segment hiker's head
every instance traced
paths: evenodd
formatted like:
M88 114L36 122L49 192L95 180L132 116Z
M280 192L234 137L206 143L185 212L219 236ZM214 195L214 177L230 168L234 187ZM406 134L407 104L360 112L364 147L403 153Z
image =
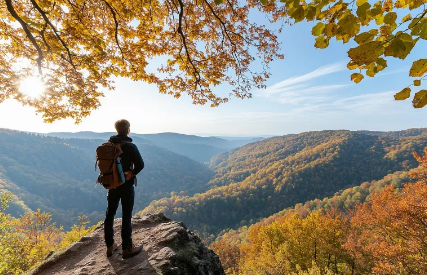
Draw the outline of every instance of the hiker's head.
M115 128L118 134L121 135L128 135L130 132L130 125L129 121L125 120L126 119L122 119L115 122Z

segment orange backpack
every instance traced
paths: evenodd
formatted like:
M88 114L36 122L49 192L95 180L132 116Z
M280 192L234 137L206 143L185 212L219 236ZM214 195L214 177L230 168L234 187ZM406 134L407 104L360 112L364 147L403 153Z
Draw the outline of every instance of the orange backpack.
M95 172L97 162L100 172L100 173L96 182L102 184L103 187L107 189L113 189L118 187L123 184L117 168L116 160L123 152L120 146L125 143L118 143L116 144L109 141L97 147L96 155Z

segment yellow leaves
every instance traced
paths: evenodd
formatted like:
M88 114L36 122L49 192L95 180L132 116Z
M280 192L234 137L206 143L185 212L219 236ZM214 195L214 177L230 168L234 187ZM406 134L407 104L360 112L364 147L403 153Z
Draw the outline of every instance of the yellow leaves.
M417 8L423 5L424 4L423 1L419 0L411 0L413 1L409 1L409 6L410 10L416 9Z
M415 77L420 77L424 75L427 71L427 59L421 59L414 62L413 63L409 73L410 76Z
M218 5L222 4L224 1L225 0L214 0L215 4Z
M382 43L378 41L372 41L354 48L350 49L348 52L348 56L358 65L367 65L375 61L383 52Z
M414 80L414 86L421 86L421 80Z
M323 35L321 35L316 38L315 47L318 48L323 49L327 47L328 47L329 43L329 38L328 38Z
M359 17L361 20L365 20L366 18L366 14L368 9L369 10L371 6L368 2L365 2L363 5L359 6L356 12L356 13Z
M357 42L360 46L360 44L364 44L373 40L373 38L377 35L374 33L368 32L364 32L358 35L354 38L355 42Z
M412 103L414 108L423 108L427 103L427 90L420 90L420 91L416 93L413 99Z
M416 36L418 36L423 39L427 39L427 18L421 18L423 19L417 18L416 18L410 23L409 27L411 30L411 35Z
M395 100L404 100L410 97L410 95L411 89L409 88L404 88L403 90L399 92L394 95Z
M401 33L401 34L391 41L391 42L384 50L384 55L387 56L392 56L401 59L405 59L408 54L410 53L416 42L416 40L412 40L411 36L405 33Z
M325 28L325 25L321 22L317 23L312 29L312 35L314 36L318 36L322 34Z
M324 33L327 37L332 37L336 35L337 31L337 25L334 23L329 23L325 26Z
M350 61L347 65L347 67L349 70L353 70L358 68L358 65L356 64L352 61Z
M299 22L303 20L304 18L304 12L305 14L304 8L303 6L299 6L295 8L294 8L292 12L291 10L291 17L294 18L295 22Z
M391 25L395 23L397 18L397 14L394 12L391 12L387 13L384 17L384 23Z
M408 21L412 19L412 15L410 14L408 14L402 18L401 22L403 23Z
M377 70L378 72L381 71L387 67L387 62L386 60L382 58L378 58L376 62L377 64Z
M396 0L395 3L395 8L405 8L407 5L405 0Z
M312 21L314 20L316 16L316 12L317 10L316 6L310 5L306 8L306 20L308 21Z
M380 30L381 36L387 36L391 34L392 32L391 27L387 25L384 25L380 27Z
M390 12L393 8L393 1L391 0L388 0L384 1L382 8L383 11Z
M382 3L383 2L379 1L378 2L374 4L374 6L370 11L370 15L373 17L375 17L383 13L382 8Z
M351 76L351 80L356 83L358 83L365 77L362 74L358 73L353 73Z
M341 36L339 38L337 34L337 41L338 40L343 40L344 43L346 43L351 39L349 38L353 37L358 34L360 30L360 26L355 15L349 13L342 17L341 17L338 23L339 28L338 29L337 33Z
M361 6L369 1L367 0L357 0L356 3L357 6Z

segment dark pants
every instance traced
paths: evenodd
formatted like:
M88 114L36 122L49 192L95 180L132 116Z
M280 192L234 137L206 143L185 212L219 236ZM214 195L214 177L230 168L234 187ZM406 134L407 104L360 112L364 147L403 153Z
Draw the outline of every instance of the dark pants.
M122 185L117 188L109 190L107 197L108 203L108 207L106 212L106 216L104 224L104 232L105 242L108 248L114 244L114 231L113 227L114 219L120 200L122 205L122 225L121 229L122 247L124 249L129 249L132 245L132 227L131 222L132 214L134 203L134 185L128 182Z

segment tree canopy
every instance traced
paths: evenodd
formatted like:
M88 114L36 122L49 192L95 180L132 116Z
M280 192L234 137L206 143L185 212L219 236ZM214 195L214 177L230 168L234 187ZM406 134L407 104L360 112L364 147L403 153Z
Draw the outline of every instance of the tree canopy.
M269 75L267 66L272 60L283 57L278 53L279 46L275 34L263 26L248 20L250 10L256 8L274 15L279 11L273 7L265 8L256 0L245 2L229 0L220 5L208 0L125 1L109 0L83 1L79 0L3 0L0 5L0 102L12 97L24 104L29 104L42 114L47 123L58 119L70 117L78 122L99 106L99 98L104 95L99 88L113 89L112 75L157 84L159 92L170 94L178 98L184 93L190 95L195 104L210 103L212 107L228 101L228 96L215 94L211 88L224 82L234 87L230 94L240 98L251 97L250 89L264 87L264 82ZM39 98L31 98L19 92L19 82L30 75L41 75L47 92ZM263 64L260 71L253 71L251 65L256 60ZM156 73L146 67L150 64L159 64Z
M98 88L114 89L113 76L124 77L157 85L160 93L166 93L178 98L183 94L190 95L194 104L207 104L214 106L227 102L231 95L241 98L251 98L251 89L265 87L265 81L270 75L268 66L271 61L283 57L280 53L276 34L265 27L248 19L251 9L257 9L267 14L272 21L281 20L296 24L305 20L318 22L311 31L315 37L315 48L327 48L332 38L346 43L354 40L358 45L348 50L349 70L359 70L351 75L351 80L358 84L366 76L373 77L387 67L387 58L405 59L420 40L427 40L426 0L386 0L377 2L364 0L317 0L307 1L285 0L250 0L246 1L228 0L191 0L139 1L97 0L93 1L73 0L4 0L0 6L0 91L0 102L12 97L24 104L29 104L42 113L46 122L69 117L78 122L100 105L99 99L104 93ZM408 99L415 88L412 104L416 108L423 108L427 103L427 90L418 88L426 77L427 59L420 59L413 62L408 75L416 79L394 96L396 100ZM19 91L19 83L30 75L41 75L47 91L43 96L36 98L29 97ZM227 83L233 87L228 95L215 93L212 88L222 83ZM261 62L260 71L253 71L253 62ZM157 72L149 68L149 64L158 64Z

